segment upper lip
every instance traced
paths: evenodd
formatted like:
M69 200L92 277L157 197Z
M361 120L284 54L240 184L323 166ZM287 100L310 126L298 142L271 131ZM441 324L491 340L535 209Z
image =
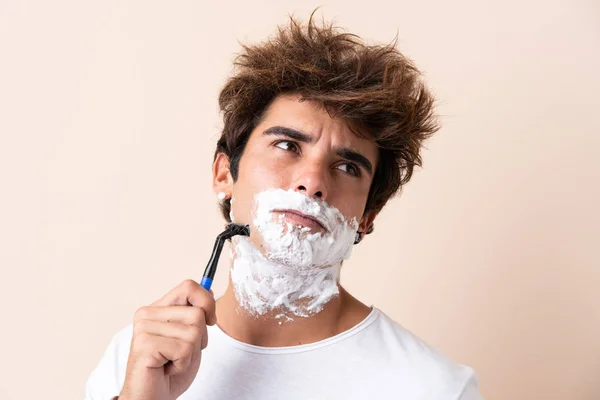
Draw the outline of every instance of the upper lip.
M325 224L314 216L308 215L296 210L286 209L277 209L273 211L275 212L288 213L297 215L311 220L315 222L319 225L326 231L328 230L325 226Z

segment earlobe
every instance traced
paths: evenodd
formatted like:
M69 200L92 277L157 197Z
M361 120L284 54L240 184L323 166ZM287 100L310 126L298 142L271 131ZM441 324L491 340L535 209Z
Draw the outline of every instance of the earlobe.
M213 188L220 200L231 198L233 189L233 179L230 172L230 164L228 156L223 153L218 153L213 164Z
M378 213L377 211L369 211L363 215L359 224L358 230L363 236L368 233L370 233L371 228L373 224L374 220Z

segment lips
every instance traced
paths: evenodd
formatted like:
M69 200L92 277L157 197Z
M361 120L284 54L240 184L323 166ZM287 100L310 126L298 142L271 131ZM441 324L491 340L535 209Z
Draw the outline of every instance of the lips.
M313 228L320 228L327 232L327 229L324 224L315 217L308 215L296 210L283 209L281 210L277 209L272 211L280 213L285 214L289 217L288 218L302 225Z

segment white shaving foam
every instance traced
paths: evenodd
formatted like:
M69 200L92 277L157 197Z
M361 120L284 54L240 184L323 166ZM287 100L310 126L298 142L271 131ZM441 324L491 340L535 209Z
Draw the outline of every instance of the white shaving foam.
M229 212L230 219L232 223L236 223L235 222L233 211L233 206L234 200L235 200L233 196L232 197L230 200L230 214Z
M250 241L247 237L236 237L232 239L235 254L231 272L231 277L237 299L241 306L253 314L261 315L273 310L279 310L279 315L275 318L285 318L289 321L291 315L306 317L319 312L335 296L339 294L338 285L341 262L350 256L358 224L355 217L349 222L339 210L322 201L314 199L294 190L270 189L255 196L256 204L254 226L262 236L265 250L263 255ZM310 228L291 224L283 220L284 216L275 217L274 210L292 210L314 217L326 228L326 232L312 233Z

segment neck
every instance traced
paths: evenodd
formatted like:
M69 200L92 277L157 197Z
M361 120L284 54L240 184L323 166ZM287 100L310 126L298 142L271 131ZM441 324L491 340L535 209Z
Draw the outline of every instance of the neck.
M228 335L242 342L265 347L282 347L313 343L336 335L349 329L364 319L372 309L360 302L339 286L339 294L331 298L318 313L305 317L298 317L284 321L277 317L281 311L273 310L258 316L240 305L235 295L233 285L230 278L230 283L225 293L217 302L217 318L219 327Z
M371 309L348 294L339 284L340 264L327 267L295 266L285 265L269 260L245 237L232 238L233 256L229 277L229 285L224 295L217 303L217 316L219 327L231 337L246 343L267 347L280 347L311 343L336 335L354 326L368 315Z

